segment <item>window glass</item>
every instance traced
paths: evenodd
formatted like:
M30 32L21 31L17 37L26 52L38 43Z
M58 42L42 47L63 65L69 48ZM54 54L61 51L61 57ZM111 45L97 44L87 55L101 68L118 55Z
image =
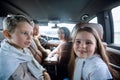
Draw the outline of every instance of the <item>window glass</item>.
M49 24L48 22L48 26L40 26L39 31L41 35L43 35L53 37L57 37L57 28L51 28L56 25L51 23Z
M120 44L120 15L119 17L120 11L120 6L117 7L112 9L113 20L114 26L114 43L117 44L115 43Z
M40 26L40 32L39 30L40 34L45 35L52 37L58 37L57 32L58 28L51 28L56 25L55 24L49 23L48 22L48 26ZM57 26L62 27L67 27L71 32L72 30L75 25L75 24L62 23L58 23L60 24L57 24Z
M93 19L88 22L92 23L97 23L97 17L94 17Z

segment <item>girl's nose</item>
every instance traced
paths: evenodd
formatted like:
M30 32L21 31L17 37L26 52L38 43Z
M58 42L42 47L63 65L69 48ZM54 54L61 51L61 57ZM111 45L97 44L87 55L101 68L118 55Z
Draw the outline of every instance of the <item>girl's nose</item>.
M84 42L80 44L81 48L86 48L86 44Z

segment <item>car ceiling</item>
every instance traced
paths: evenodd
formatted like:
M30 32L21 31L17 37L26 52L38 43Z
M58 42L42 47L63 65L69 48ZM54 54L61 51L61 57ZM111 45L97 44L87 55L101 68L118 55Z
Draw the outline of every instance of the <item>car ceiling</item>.
M38 20L42 23L51 22L49 21L54 22L77 22L82 20L82 16L86 14L88 15L88 18L84 18L86 21L90 19L91 17L95 16L95 14L104 10L109 9L112 7L115 7L114 4L118 4L119 0L1 0L0 3L0 16L5 16L9 14L22 14L29 17L33 19L37 19Z

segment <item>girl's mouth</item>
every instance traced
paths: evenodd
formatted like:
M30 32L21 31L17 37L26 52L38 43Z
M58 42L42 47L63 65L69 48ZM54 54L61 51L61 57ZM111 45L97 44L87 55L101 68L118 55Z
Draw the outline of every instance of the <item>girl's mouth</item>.
M86 51L82 50L79 52L82 54L86 53Z

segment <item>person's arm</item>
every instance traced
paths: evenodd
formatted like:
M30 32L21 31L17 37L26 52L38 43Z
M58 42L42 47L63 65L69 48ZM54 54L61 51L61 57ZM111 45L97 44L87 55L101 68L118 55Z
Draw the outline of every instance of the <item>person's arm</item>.
M34 40L39 50L46 55L48 55L51 51L47 49L44 48L39 41L38 38L34 38Z
M49 57L51 57L56 54L59 54L60 46L61 48L62 43L58 45L48 56Z
M35 38L34 39L34 40L38 48L41 52L45 52L45 50L40 43L37 37Z
M45 71L43 72L44 80L51 80L50 75Z
M50 47L56 47L60 44L58 43L52 43L48 42L46 45Z

